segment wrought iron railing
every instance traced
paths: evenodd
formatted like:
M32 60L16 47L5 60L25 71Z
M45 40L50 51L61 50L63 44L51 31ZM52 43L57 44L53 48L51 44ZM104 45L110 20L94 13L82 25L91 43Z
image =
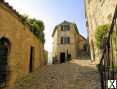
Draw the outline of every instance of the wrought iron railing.
M104 89L108 89L108 80L117 80L117 6L116 6L113 19L111 24L110 29L107 35L107 37L103 45L104 45L104 49L103 52L100 62L98 66L99 70L101 77L100 75L101 79L101 88ZM113 85L112 87L114 87Z

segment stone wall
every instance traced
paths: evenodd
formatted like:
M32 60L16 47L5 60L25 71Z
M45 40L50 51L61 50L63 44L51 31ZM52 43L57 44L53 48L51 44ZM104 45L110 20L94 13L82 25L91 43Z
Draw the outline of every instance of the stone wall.
M95 42L96 44L95 39L95 34L96 28L98 25L109 24L111 23L114 12L117 2L117 0L85 0L85 9L86 21L87 29L89 37L89 42L90 46L91 56L92 61L94 61L99 62L100 56L100 52L97 48Z
M83 36L79 35L79 40L77 44L79 44L79 51L84 50L84 46L87 42L87 41Z
M33 34L29 29L29 27L25 24L22 23L21 20L12 9L7 6L3 3L0 2L0 38L4 37L10 41L11 45L11 46L8 58L8 68L10 72L8 76L8 78L9 76L8 85L12 86L15 82L15 81L28 74L29 73L30 59L30 50L32 46L34 50L33 53L33 71L35 71L42 63L44 59L43 53L44 47L40 40L36 38Z

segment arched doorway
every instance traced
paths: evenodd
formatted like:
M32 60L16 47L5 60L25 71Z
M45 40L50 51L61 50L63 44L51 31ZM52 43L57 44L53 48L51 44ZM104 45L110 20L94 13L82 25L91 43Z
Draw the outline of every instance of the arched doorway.
M9 40L3 37L3 38L0 39L0 88L2 88L6 86L6 83L8 79L8 56L10 48L10 44Z

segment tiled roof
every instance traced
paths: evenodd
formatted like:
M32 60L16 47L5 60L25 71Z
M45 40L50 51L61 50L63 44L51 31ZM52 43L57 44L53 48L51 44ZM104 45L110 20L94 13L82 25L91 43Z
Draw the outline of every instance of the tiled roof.
M68 21L64 20L64 21L57 25L57 26L67 24L74 24Z
M54 30L52 34L52 38L53 37L57 29L57 27L63 25L68 24L72 24L74 27L77 33L79 34L77 26L75 23L72 23L68 21L64 20L64 21L57 25L56 25Z

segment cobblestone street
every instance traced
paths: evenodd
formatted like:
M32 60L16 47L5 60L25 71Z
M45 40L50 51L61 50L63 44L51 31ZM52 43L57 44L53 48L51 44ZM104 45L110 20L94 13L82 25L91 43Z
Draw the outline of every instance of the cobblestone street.
M31 74L25 78L21 81L17 83L15 89L100 89L99 76L98 72L95 66L96 65L91 65L89 60L73 60L69 63L66 63L54 65L49 65L39 69L39 70Z

